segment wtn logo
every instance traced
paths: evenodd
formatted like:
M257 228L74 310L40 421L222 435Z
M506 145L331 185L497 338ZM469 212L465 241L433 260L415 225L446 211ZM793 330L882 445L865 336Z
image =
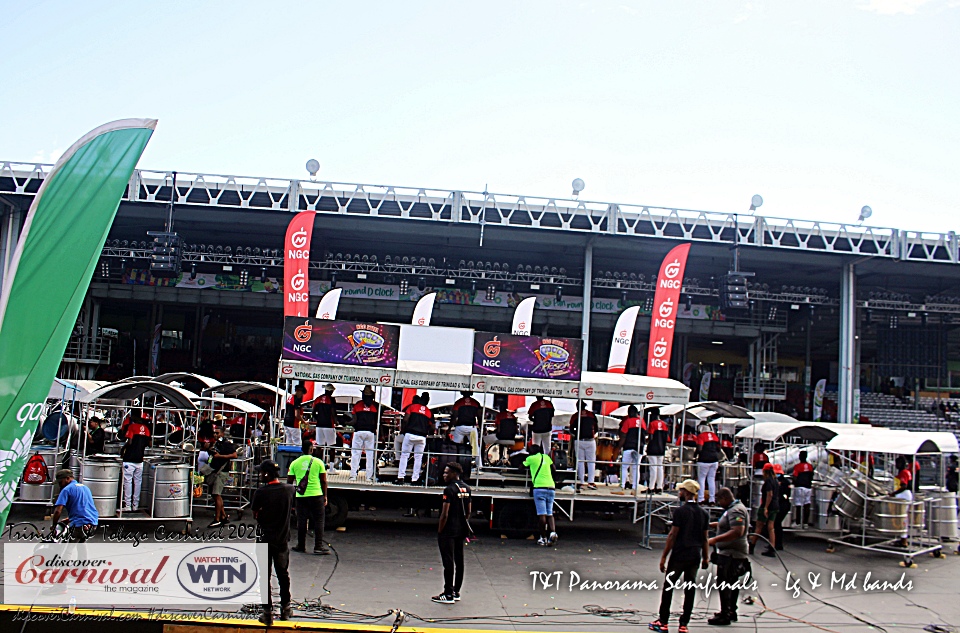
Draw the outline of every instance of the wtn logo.
M238 566L227 564L222 564L194 565L189 563L186 565L190 579L194 583L201 583L209 585L214 582L213 578L216 576L215 584L221 586L228 583L241 582L245 583L247 579L247 565L244 563ZM214 588L208 588L204 590L210 590Z

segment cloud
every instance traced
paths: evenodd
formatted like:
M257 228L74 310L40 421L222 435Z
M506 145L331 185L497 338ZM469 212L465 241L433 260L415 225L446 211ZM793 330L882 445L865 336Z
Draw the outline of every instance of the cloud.
M924 5L928 4L932 0L867 0L856 5L859 9L876 13L880 15L912 15L916 13L918 9Z
M734 19L734 24L739 24L744 22L748 20L751 16L756 8L752 2L746 2L742 7Z

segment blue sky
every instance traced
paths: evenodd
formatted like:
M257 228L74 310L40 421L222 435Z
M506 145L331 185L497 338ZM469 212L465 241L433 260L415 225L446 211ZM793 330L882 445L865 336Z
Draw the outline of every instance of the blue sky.
M585 199L722 211L745 211L754 192L766 199L760 212L772 216L854 222L864 203L875 209L871 224L939 232L956 229L960 198L960 0L831 0L795 2L595 2L298 2L6 3L0 49L4 96L0 101L0 160L52 162L75 139L102 122L125 117L155 117L161 122L140 164L146 168L271 177L307 177L303 165L311 157L321 161L320 179L400 185L568 197L574 176L586 180Z

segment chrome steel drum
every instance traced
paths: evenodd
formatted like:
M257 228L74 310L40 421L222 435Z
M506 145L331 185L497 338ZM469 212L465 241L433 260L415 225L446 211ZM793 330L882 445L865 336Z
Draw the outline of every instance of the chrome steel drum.
M51 502L53 493L54 484L49 482L38 484L33 484L21 481L19 499L22 501L36 501Z
M913 501L910 507L910 526L913 531L917 533L923 532L926 526L926 514L925 501L921 499Z
M931 499L931 507L929 515L929 530L932 537L950 540L957 540L958 536L957 504L958 498L956 493L944 492L937 498Z
M901 536L907 534L910 509L914 502L904 500L891 497L883 497L871 500L870 516L873 523L872 531L882 535Z
M120 455L123 444L123 442L107 442L104 446L103 454L110 455Z
M153 517L160 518L181 518L188 517L190 513L190 497L192 490L190 483L192 467L187 464L174 461L169 459L154 458L144 463L142 505L147 508L153 508Z
M863 518L864 498L862 491L857 486L856 480L846 479L840 488L839 492L834 501L834 508L837 513L850 519L855 520Z
M87 457L82 463L82 483L91 490L97 510L101 517L112 517L116 515L118 497L122 473L122 463L119 458L109 457Z
M737 463L724 463L722 466L722 477L726 486L734 490L738 487L747 483L748 479L747 476L746 465Z
M834 498L838 491L838 487L815 482L813 488L814 504L816 508L815 526L819 529L824 530L834 530L839 529L839 517L831 512L833 504Z

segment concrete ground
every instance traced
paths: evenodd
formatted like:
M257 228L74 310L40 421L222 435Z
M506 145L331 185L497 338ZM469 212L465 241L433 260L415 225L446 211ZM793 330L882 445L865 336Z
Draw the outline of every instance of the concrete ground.
M663 541L654 542L654 551L638 548L639 530L624 520L607 521L589 518L558 522L559 542L555 548L538 547L534 541L505 539L481 528L478 539L466 545L466 575L460 604L436 605L429 598L442 590L442 569L436 545L436 519L403 518L398 510L352 512L344 531L326 534L336 554L328 557L291 553L291 571L294 600L300 603L296 619L368 624L393 624L400 609L407 614L401 631L434 627L547 631L645 630L658 608L661 593L657 590L603 588L605 582L641 581L662 586L663 576L657 568ZM898 558L843 548L830 555L821 540L793 538L779 558L752 557L758 590L745 592L754 599L753 604L740 604L740 622L725 629L732 631L832 631L845 633L862 630L897 631L921 630L926 626L960 626L960 601L956 600L960 561L955 543L945 546L946 558L920 557L914 570L900 567ZM690 630L709 630L706 620L719 606L717 593L708 596L699 591ZM912 583L911 589L864 588L867 573L870 582L881 581ZM583 581L598 581L600 588L570 587L574 573ZM682 597L676 592L670 630L674 631ZM792 582L799 580L799 594L786 587L787 571ZM12 520L30 518L32 511L15 511ZM831 583L831 576L847 575L845 584ZM206 525L205 511L198 511L197 526ZM533 572L542 573L534 587Z

